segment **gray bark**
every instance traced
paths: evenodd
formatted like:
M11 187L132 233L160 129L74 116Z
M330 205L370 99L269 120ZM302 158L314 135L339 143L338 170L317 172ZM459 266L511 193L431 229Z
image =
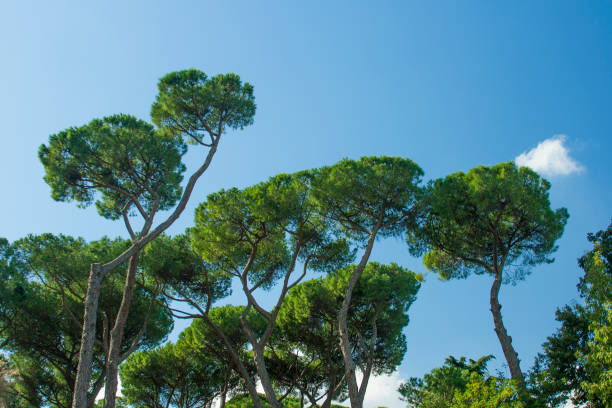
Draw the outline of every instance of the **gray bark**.
M87 408L87 393L91 377L93 353L97 314L98 302L102 281L105 275L125 262L168 228L176 221L185 208L197 181L209 166L216 151L220 136L220 132L211 147L204 162L189 179L182 196L175 210L168 218L152 231L141 237L119 256L113 260L103 265L92 263L85 303L81 347L73 397L72 408Z
M247 389L252 399L254 408L263 408L254 383L246 368L233 348L230 341L220 328L216 326L207 313L202 313L201 316L204 320L215 332L219 338L221 338L227 349L233 362L239 373L245 381Z
M329 381L328 392L325 400L321 406L321 408L331 408L331 404L334 396L334 392L337 385L336 383L337 381L337 375L333 372L329 377Z
M519 386L524 389L525 385L524 377L520 368L520 361L517 353L512 345L512 340L507 331L503 323L501 311L501 306L499 302L498 297L502 281L502 276L500 272L496 272L494 280L490 293L490 299L491 311L494 323L495 331L500 342L502 349L510 370L511 377L519 382Z
M106 365L106 378L104 404L104 408L114 408L117 389L117 385L118 367L121 362L120 350L122 345L124 330L128 315L131 302L133 296L138 260L138 252L130 258L121 304L115 322L114 326L110 333L110 345Z
M98 303L103 276L101 264L96 263L91 265L91 269L89 277L85 305L83 327L77 372L74 391L73 408L86 408L88 405L88 392L92 369L93 350L94 346Z
M260 380L268 401L271 407L276 408L283 408L282 404L277 400L275 396L275 392L272 386L267 369L265 365L264 354L264 346L261 347L258 345L253 344L253 348L254 360L259 377Z
M220 399L219 408L225 408L227 395L229 380L229 378L231 373L231 369L228 365L225 375L224 380L223 387L221 391Z
M353 291L366 266L370 256L379 225L375 230L371 232L366 247L359 264L355 267L350 277L345 291L345 295L338 317L340 344L345 366L345 371L349 394L350 402L352 408L363 408L363 396L365 393L365 386L361 394L356 377L356 365L352 357L350 339L348 334L347 317ZM364 384L362 380L362 385L367 385L367 379Z

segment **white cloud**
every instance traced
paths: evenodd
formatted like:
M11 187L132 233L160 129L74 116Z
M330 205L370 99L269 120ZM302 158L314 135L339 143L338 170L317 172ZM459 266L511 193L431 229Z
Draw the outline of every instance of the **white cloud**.
M402 379L397 371L389 375L377 376L370 377L364 400L364 406L373 408L377 407L400 408L405 408L406 403L400 400L400 393L397 391ZM360 373L358 373L358 383L360 383L361 377ZM342 405L347 405L348 400Z
M541 174L548 176L567 175L584 171L584 167L569 156L569 151L564 145L566 135L555 135L554 137L544 140L528 152L524 152L515 158L516 164L520 166L526 166Z

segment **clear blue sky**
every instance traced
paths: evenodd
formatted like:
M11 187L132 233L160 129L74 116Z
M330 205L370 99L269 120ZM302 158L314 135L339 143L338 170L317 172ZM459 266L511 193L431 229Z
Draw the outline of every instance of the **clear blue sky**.
M546 337L555 329L554 308L578 298L575 287L580 273L575 260L588 248L585 233L607 227L612 215L612 9L609 3L566 1L462 2L366 1L223 1L35 2L26 0L0 4L0 79L0 185L2 189L0 235L13 240L30 233L50 232L84 236L88 240L125 234L122 224L103 220L93 209L81 210L72 203L55 203L42 179L43 171L36 150L53 132L122 111L147 119L159 77L170 71L193 67L211 74L235 72L254 85L258 108L254 126L225 138L211 168L201 180L186 212L169 232L178 234L193 223L193 209L207 194L224 187L249 185L275 174L331 164L344 157L357 158L364 155L397 155L411 158L423 168L428 179L480 165L509 161L557 134L566 134L565 146L585 170L565 176L552 176L552 206L568 208L571 216L553 265L537 266L525 282L502 288L503 315L526 370ZM408 335L408 351L400 368L400 376L420 375L441 363L450 354L477 357L488 353L498 356L492 367L499 367L504 359L494 333L488 303L489 280L484 276L446 284L429 275L411 312ZM412 259L401 242L384 242L375 249L374 259L397 262L423 272L421 261ZM199 157L189 152L187 162L192 169Z

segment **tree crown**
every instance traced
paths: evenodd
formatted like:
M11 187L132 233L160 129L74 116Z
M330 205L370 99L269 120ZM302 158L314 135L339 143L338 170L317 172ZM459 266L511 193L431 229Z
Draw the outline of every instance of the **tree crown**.
M316 171L313 178L313 194L326 217L336 222L339 231L354 240L361 241L376 229L379 236L397 236L406 228L411 229L415 227L418 213L417 203L421 193L420 184L423 172L417 164L408 159L384 156L378 157L372 156L355 160L345 159L331 166L324 167Z
M254 101L253 86L248 83L242 83L239 76L233 73L216 75L210 78L203 72L193 69L189 69L168 74L161 79L158 84L159 93L151 109L151 116L155 124L161 128L167 128L186 136L191 143L209 146L215 144L217 139L227 126L232 129L241 129L253 123L256 106Z
M442 278L466 278L470 272L500 274L504 267L515 272L513 276L508 274L505 278L520 279L529 267L542 262L553 262L549 256L558 248L554 244L561 235L568 217L567 209L551 210L548 192L550 184L531 169L524 167L518 168L513 162L488 167L479 166L466 173L459 172L431 182L428 187L425 200L426 214L423 227L408 234L408 243L413 253L418 253L425 248L430 249L424 260L427 267L439 273Z
M158 209L163 210L172 207L180 196L182 175L185 168L180 159L187 149L179 135L155 129L149 124L130 115L119 114L99 119L94 119L88 125L73 127L50 136L48 145L40 145L39 157L45 169L45 181L51 186L53 199L60 201L77 201L82 208L90 205L94 200L99 213L106 218L115 219L121 217L124 211L133 211L135 206L138 210L147 214Z

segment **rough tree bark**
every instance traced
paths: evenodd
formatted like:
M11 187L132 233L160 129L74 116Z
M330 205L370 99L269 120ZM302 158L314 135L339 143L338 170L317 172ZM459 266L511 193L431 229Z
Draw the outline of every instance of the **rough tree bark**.
M72 408L87 408L87 397L91 376L98 303L102 281L106 275L133 256L168 228L181 214L185 208L197 181L209 166L216 151L220 135L215 138L203 164L190 177L177 207L169 217L157 227L134 242L129 248L116 258L104 265L97 263L91 265L91 270L88 282L83 321L83 326L79 356Z
M517 353L512 345L512 340L507 331L503 323L501 311L501 306L499 302L498 297L502 281L502 276L501 272L496 272L490 294L490 299L491 311L494 323L495 331L502 347L503 352L509 367L512 379L517 380L521 388L524 389L525 385L524 377L520 368L520 361Z
M117 389L117 385L118 367L121 362L120 350L122 345L123 335L125 326L129 312L131 302L133 295L138 262L138 252L130 258L123 293L121 304L113 327L110 333L110 344L106 366L106 378L104 404L104 408L114 408Z
M219 406L219 408L225 408L227 395L229 380L229 379L231 372L231 368L228 366L225 373L223 386L221 392Z
M345 296L340 310L338 314L338 318L340 345L344 361L346 378L348 386L349 396L352 408L363 408L363 397L360 397L360 387L357 383L356 372L356 365L352 357L352 348L348 333L347 318L353 291L367 264L375 241L376 235L380 227L381 221L370 234L366 247L359 264L355 268L349 279L345 292ZM367 384L362 381L362 387Z
M283 408L282 404L276 399L275 392L269 377L265 363L264 356L264 350L265 346L254 345L253 346L254 356L254 360L261 384L267 397L268 402L271 407L276 408Z
M84 318L81 345L79 353L79 363L77 367L77 372L75 384L73 404L73 408L84 408L88 406L88 401L89 381L91 377L92 367L93 352L95 337L95 332L97 317L97 309L101 286L104 275L102 272L102 264L96 263L91 265L90 274L88 280L87 292L85 302Z

